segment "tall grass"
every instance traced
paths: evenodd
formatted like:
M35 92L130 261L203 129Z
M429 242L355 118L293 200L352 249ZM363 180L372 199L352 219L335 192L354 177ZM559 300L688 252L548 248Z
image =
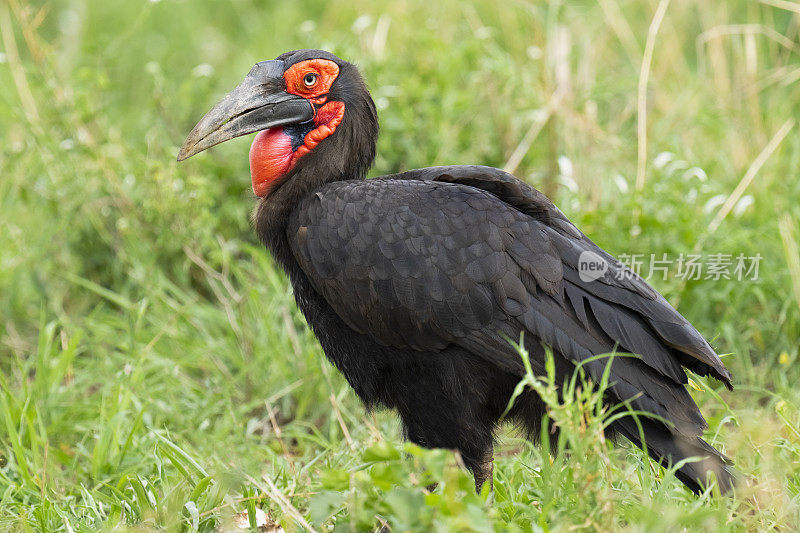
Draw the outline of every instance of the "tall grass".
M793 529L800 521L800 441L798 247L800 212L800 49L798 4L776 0L715 2L623 0L524 2L256 2L55 0L47 2L0 2L0 424L0 528L18 531L234 528L233 515L260 507L288 531L365 531L387 522L393 531L730 530ZM747 481L734 498L694 497L637 450L604 442L598 431L606 417L580 379L568 395L553 389L546 376L531 376L562 425L567 451L554 458L508 431L498 452L493 493L477 495L454 454L403 445L392 413L366 414L344 381L327 362L294 306L287 282L253 235L245 140L234 141L178 167L174 160L179 145L195 121L257 61L300 47L326 48L360 65L379 108L382 131L374 175L434 164L477 163L506 168L546 192L591 237L614 254L761 254L758 280L682 280L674 271L650 281L713 342L736 377L733 394L695 376L695 397L711 423L707 439L733 457Z

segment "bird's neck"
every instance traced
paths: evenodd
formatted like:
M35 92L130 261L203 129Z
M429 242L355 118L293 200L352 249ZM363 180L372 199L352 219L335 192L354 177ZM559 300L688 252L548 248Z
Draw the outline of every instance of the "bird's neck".
M329 169L320 168L320 165L306 165L301 168L265 198L261 199L254 213L254 224L258 237L269 250L284 270L288 272L293 268L295 263L289 247L286 230L290 215L303 198L313 194L327 183L349 179L364 179L365 170L348 174L339 172L332 173Z
M259 202L254 221L258 236L285 270L289 271L295 264L288 245L286 230L290 214L302 199L315 192L328 183L344 180L363 179L374 161L378 131L378 124L375 106L366 89L362 87L358 92L362 97L346 103L344 118L334 134L320 142L318 146L302 157L282 182Z

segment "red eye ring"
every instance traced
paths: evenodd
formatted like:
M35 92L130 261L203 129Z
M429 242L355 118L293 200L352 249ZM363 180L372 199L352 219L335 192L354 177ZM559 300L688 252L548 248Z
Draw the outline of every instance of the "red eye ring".
M332 61L321 59L311 59L294 64L285 71L283 77L286 83L287 92L307 98L316 98L329 92L339 73L339 66Z

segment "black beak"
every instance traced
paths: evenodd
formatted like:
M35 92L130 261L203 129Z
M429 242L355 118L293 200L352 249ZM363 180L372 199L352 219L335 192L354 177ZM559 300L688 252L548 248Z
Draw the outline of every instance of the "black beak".
M274 60L257 63L251 70L240 85L228 94L208 112L192 130L181 148L177 160L182 161L210 147L236 137L278 126L308 122L314 118L314 106L306 99L286 92L283 78L284 66L283 61Z

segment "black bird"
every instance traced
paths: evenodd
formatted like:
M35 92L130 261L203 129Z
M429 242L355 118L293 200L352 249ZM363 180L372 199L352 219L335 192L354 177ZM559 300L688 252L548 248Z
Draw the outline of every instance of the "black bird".
M524 370L521 357L508 340L523 337L535 372L543 376L547 345L552 351L559 380L571 377L576 364L598 355L620 351L639 355L612 358L607 403L629 402L630 408L656 416L639 418L649 454L664 466L695 456L677 471L678 478L695 493L706 487L711 472L724 493L734 485L728 459L700 438L706 422L686 389L686 370L716 378L731 389L731 375L707 341L660 294L581 233L542 193L501 170L480 166L431 167L364 180L375 156L378 124L374 103L356 66L322 50L297 50L255 65L241 84L205 115L188 136L177 157L180 161L231 138L259 131L250 150L251 181L259 201L254 220L257 234L290 278L297 303L331 362L338 368L367 407L384 406L398 410L407 439L422 446L458 449L479 487L492 476L494 432ZM521 395L508 416L537 437L546 408L534 392ZM635 419L624 416L608 429L642 447ZM596 382L600 381L608 359L597 359L582 366ZM587 275L581 268L582 261L599 267Z

